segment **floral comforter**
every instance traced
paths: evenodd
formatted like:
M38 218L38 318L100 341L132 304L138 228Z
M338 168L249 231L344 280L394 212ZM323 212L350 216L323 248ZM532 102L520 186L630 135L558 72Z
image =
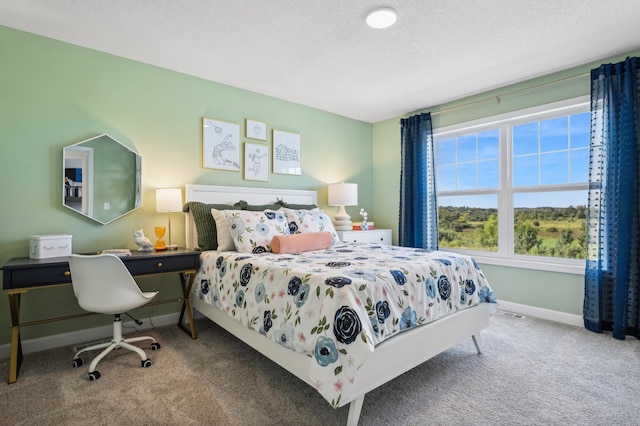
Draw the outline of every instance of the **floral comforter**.
M252 254L233 252L203 252L201 268L194 282L193 291L198 298L226 312L241 323L286 347L314 357L309 374L317 389L333 407L341 406L342 395L348 395L350 385L355 381L358 369L372 353L377 344L396 334L480 303L495 303L496 299L483 273L471 257L443 252L364 243L337 244L329 249L292 255L268 253Z

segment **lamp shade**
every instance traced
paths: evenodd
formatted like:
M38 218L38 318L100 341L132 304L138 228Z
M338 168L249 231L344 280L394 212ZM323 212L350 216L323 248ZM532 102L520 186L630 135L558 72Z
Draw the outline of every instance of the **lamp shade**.
M177 188L164 188L156 190L156 212L178 212L182 211L182 193L181 189Z
M328 204L331 206L350 206L358 204L358 197L357 184L351 183L346 183L342 182L328 185Z

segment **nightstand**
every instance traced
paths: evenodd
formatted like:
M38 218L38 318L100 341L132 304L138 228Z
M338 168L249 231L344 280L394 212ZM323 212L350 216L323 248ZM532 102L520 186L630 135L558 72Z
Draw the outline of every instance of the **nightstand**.
M363 231L359 230L345 231L336 231L341 241L346 242L356 242L377 243L389 245L392 243L392 233L391 229L375 229L373 230Z

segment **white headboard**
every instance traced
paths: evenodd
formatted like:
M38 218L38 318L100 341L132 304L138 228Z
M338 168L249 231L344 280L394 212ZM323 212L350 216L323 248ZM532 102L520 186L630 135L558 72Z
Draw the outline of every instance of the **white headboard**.
M185 192L186 196L185 202L193 201L197 201L209 204L228 204L232 205L241 200L245 201L249 204L273 204L278 200L282 200L288 203L295 204L317 204L317 192L310 190L301 190L283 189L239 187L204 185L187 184ZM197 247L197 234L194 221L191 214L186 214L186 223L185 227L186 247L191 248Z

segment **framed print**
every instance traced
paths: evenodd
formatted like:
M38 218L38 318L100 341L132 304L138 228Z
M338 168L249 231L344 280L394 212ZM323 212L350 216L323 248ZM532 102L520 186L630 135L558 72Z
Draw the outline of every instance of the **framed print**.
M296 175L301 175L301 138L300 134L287 132L273 129L273 173Z
M208 168L235 171L240 171L240 124L228 122L203 117L203 167Z
M245 130L247 139L248 138L262 140L267 140L267 124L264 122L248 119L246 119L246 130Z
M269 150L268 146L244 142L244 180L265 181L269 181Z

